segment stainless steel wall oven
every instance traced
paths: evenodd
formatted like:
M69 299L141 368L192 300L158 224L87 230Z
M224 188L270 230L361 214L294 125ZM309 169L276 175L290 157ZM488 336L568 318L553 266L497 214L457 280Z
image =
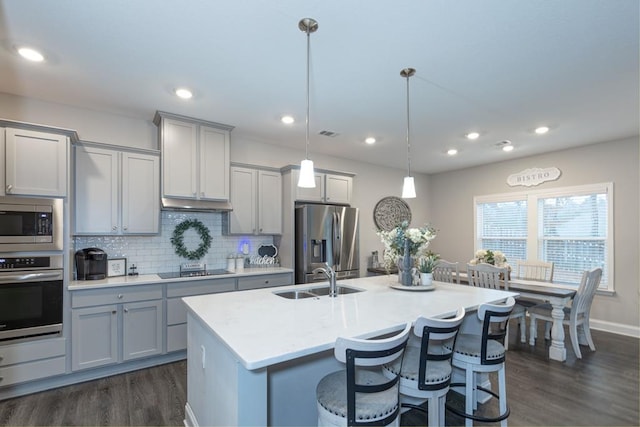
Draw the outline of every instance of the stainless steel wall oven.
M0 256L0 341L22 338L56 334L60 334L62 330L63 292L63 255L24 256L11 254L11 256Z

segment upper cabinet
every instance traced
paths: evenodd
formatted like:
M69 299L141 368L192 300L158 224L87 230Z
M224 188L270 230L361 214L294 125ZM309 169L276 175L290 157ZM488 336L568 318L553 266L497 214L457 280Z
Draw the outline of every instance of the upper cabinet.
M133 151L126 151L89 145L77 145L75 149L75 213L74 218L75 234L105 235L136 234L157 234L159 230L160 186L159 155Z
M233 166L231 170L231 202L234 211L229 212L229 234L259 234L278 235L282 233L282 180L280 170L272 170Z
M230 133L233 127L221 124L193 119L168 113L157 112L153 122L159 127L160 145L162 156L162 195L166 198L223 201L229 201Z
M69 151L69 138L68 134L46 132L30 129L6 128L0 129L1 158L0 167L4 169L1 178L4 182L0 193L8 195L23 196L67 197L67 178Z
M295 189L295 201L302 201L337 204L351 205L352 196L353 176L345 174L317 172L315 174L316 188L305 188L297 187L299 172L298 168L292 171L292 183Z

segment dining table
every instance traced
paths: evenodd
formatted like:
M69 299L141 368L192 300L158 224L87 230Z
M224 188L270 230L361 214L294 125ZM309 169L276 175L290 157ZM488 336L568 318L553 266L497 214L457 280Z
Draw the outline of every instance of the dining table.
M552 306L552 310L551 314L553 319L551 333L551 344L549 348L549 358L553 360L564 362L566 358L565 336L563 322L565 314L564 309L576 294L577 290L568 288L563 284L516 278L509 278L508 283L508 290L518 292L521 297L538 300L542 303L547 302ZM459 273L461 283L468 283L468 277L467 273Z

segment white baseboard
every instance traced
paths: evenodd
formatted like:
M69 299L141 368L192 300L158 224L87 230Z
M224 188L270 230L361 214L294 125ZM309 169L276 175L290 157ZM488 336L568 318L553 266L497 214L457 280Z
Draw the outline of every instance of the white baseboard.
M635 325L627 325L590 318L590 325L591 329L603 331L638 338L640 338L640 326Z

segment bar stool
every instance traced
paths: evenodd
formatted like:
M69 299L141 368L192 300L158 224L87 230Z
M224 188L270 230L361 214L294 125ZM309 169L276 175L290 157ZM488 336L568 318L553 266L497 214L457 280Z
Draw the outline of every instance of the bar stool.
M424 401L428 401L428 426L445 426L445 402L451 379L451 360L456 337L461 324L465 315L465 309L460 307L453 318L443 319L419 317L414 324L414 334L420 338L420 347L413 347L407 346L403 360L384 365L383 372L389 379L400 373L401 412L411 409L416 409L424 412L426 410L420 406ZM449 343L449 348L445 347L444 343Z
M316 389L318 417L318 426L336 426L399 425L400 411L398 383L400 379L397 375L390 379L384 376L381 371L381 366L402 358L411 328L411 323L408 323L401 332L389 338L369 340L339 337L336 341L334 353L337 360L346 364L346 369L329 374L320 380Z
M471 427L473 420L484 422L501 422L501 426L506 426L510 411L507 405L504 340L507 332L507 325L510 314L515 304L514 297L509 297L503 305L482 304L477 311L477 316L482 322L482 335L466 334L459 334L455 343L452 365L465 371L465 383L452 383L451 386L465 386L465 413L447 405L449 410L465 418L465 426ZM500 416L490 418L473 415L478 401L478 390L483 391L499 399ZM477 383L477 373L486 373L498 371L498 393L481 387Z

